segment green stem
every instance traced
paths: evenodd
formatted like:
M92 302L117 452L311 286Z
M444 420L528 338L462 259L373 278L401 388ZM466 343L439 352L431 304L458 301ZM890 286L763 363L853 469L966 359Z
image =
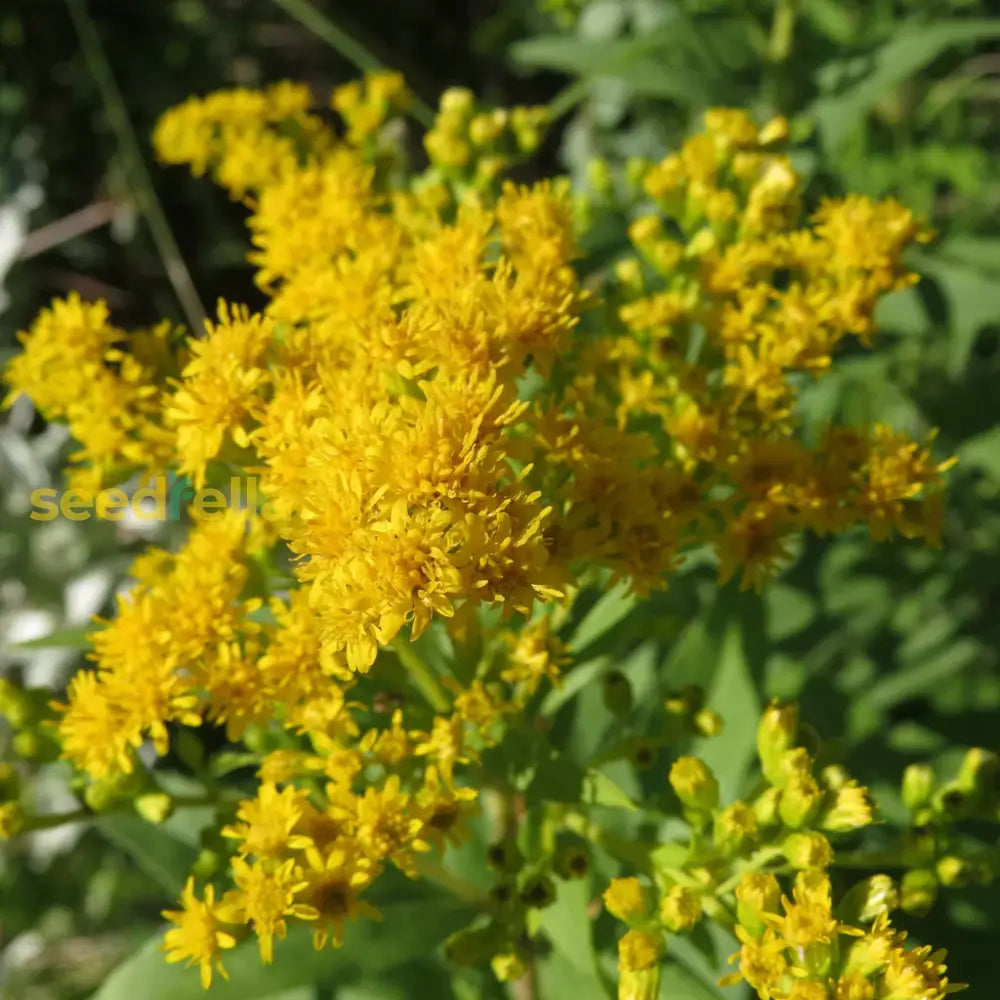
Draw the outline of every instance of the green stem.
M419 876L437 884L461 900L476 906L486 906L488 896L475 886L460 877L445 867L439 862L424 855L417 857L414 864L416 872Z
M90 72L103 102L109 123L115 133L130 183L133 198L145 220L166 272L192 332L200 334L205 322L205 312L191 277L158 199L137 138L128 115L127 109L85 0L65 0Z
M390 647L396 653L407 672L435 711L439 713L447 713L451 707L451 699L438 677L430 667L418 654L409 640L402 638Z
M331 19L316 9L306 0L273 0L285 13L325 42L347 61L365 73L379 72L387 67L364 45L340 27ZM428 129L434 122L435 114L432 108L415 94L411 110L415 119Z

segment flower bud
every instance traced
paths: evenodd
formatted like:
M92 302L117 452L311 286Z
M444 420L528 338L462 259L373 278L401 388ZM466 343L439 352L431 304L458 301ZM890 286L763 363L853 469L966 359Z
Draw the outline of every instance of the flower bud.
M659 912L660 922L670 931L674 933L683 933L692 929L702 917L702 910L699 897L692 891L679 885L674 885L661 900Z
M861 828L873 822L874 816L874 808L867 789L853 781L849 781L833 793L833 799L820 813L818 825L822 830L833 832L847 832Z
M935 866L938 879L942 885L963 887L971 885L978 881L978 872L976 864L971 860L952 855L939 858Z
M765 828L776 826L780 821L778 810L781 796L781 790L775 786L767 789L753 802L752 807L759 826Z
M619 671L613 670L602 677L602 696L605 707L614 715L619 718L625 718L631 712L633 705L633 693L631 684L627 677Z
M664 951L662 934L642 931L630 930L619 942L619 979L618 1000L657 1000L659 993L660 965Z
M841 899L837 909L838 918L843 924L854 925L861 923L870 923L881 914L888 913L899 905L899 895L892 877L880 873L855 884Z
M971 806L976 810L990 810L996 805L1000 794L1000 757L996 753L979 748L972 748L966 753L955 782L956 785L969 793Z
M704 738L709 738L719 735L723 730L724 726L724 722L721 716L717 712L710 710L704 709L699 711L694 715L693 722L694 729L698 735Z
M26 815L23 807L19 802L11 801L0 805L0 840L8 840L18 835L24 828L26 821Z
M21 776L15 767L8 763L0 763L0 804L18 799L21 789Z
M784 703L774 700L765 710L758 725L757 734L757 749L764 775L771 784L779 784L780 772L778 768L780 760L795 744L798 735L799 721L798 706L793 703Z
M649 908L649 895L636 877L613 878L602 896L606 909L614 916L623 921L628 922L640 919L647 915Z
M926 764L912 764L907 766L903 773L901 792L904 805L913 813L929 803L935 787L935 776L932 768Z
M716 808L719 800L719 789L717 779L704 762L694 757L686 756L677 759L672 766L669 775L670 783L681 802L689 808L707 812Z
M586 172L589 185L596 194L605 197L609 196L613 190L613 179L607 161L601 158L593 158L587 163Z
M713 840L716 846L730 853L737 853L745 849L753 840L757 832L757 818L753 809L741 801L737 801L728 806L717 814L714 821Z
M162 792L152 792L138 796L133 803L137 813L149 823L158 824L165 822L174 811L174 803L172 797Z
M215 875L219 873L225 860L225 855L211 848L202 848L196 857L191 867L191 873L199 879L207 881L212 879Z
M22 730L14 734L11 743L11 747L14 753L19 759L36 763L52 763L60 757L61 747L55 735L45 729L31 728Z
M782 790L778 806L779 815L783 823L790 828L798 829L804 826L816 815L823 800L823 794L814 778L809 773L797 773L792 775Z
M512 982L523 977L528 970L528 962L525 956L517 951L510 951L494 956L491 961L491 967L497 979L501 982Z
M767 122L759 131L757 140L760 145L765 146L781 143L787 141L789 134L789 122L784 116L778 116Z
M640 262L634 257L629 257L616 262L614 269L616 279L626 290L637 292L641 291L643 284L642 268Z
M7 678L0 678L0 715L6 717L12 728L16 730L20 729L31 723L34 717L34 703L28 692L24 688Z
M787 836L782 844L782 849L789 863L795 868L801 870L828 868L832 860L832 850L826 837L819 833L810 831L793 833Z
M777 913L781 896L780 886L773 875L761 873L750 873L743 876L735 891L738 921L755 937L761 937L767 925L762 918L763 913Z
M900 889L900 907L906 912L915 916L922 916L929 912L936 899L938 886L938 879L933 871L926 869L915 869L906 872L901 880Z

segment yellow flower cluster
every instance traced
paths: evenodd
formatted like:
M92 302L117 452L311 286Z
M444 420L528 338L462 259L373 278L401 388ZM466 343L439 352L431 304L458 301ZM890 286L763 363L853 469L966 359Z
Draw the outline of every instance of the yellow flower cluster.
M253 929L266 962L290 920L312 923L318 944L340 941L345 920L374 913L362 896L389 865L416 874L424 853L460 835L478 793L473 776L483 750L500 742L545 681L557 683L568 656L558 627L582 584L622 577L638 594L663 585L687 553L708 547L718 555L720 577L759 587L781 564L796 533L869 525L874 535L936 536L943 467L919 444L889 429L828 428L813 447L804 442L795 405L804 379L821 376L844 337L870 341L878 298L913 281L900 256L923 232L901 205L852 197L827 203L803 222L798 180L780 144L783 122L758 127L742 111L711 111L703 134L642 174L645 202L629 233L636 249L585 286L578 211L566 181L503 182L502 170L537 145L545 115L537 109L481 110L467 91L448 91L424 143L431 162L421 173L406 168L400 115L410 100L399 76L387 73L338 90L330 101L344 122L340 133L315 111L307 89L289 83L189 100L163 117L154 139L161 158L211 175L249 206L256 280L270 300L262 314L221 302L216 321L180 345L169 326L131 335L110 326L105 306L58 301L35 322L5 378L81 441L76 476L123 483L132 472L175 469L203 486L237 469L257 478L267 508L197 519L180 552L150 551L134 566L135 586L93 636L95 669L74 677L57 726L64 756L92 779L86 800L95 809L152 781L135 754L144 741L165 754L171 727L216 724L257 755L260 787L222 832L231 843L233 887L219 896L188 883L167 938L170 959L197 964L207 986L224 952ZM768 787L753 803L718 808L718 785L699 760L677 760L670 782L694 829L712 832L695 879L664 883L656 920L675 932L690 927L734 860L764 849L801 871L825 870L832 854L827 837L872 821L866 793L835 770L817 773L807 751L780 744L785 709L773 709L761 753ZM659 958L659 947L642 927L623 949L625 969L642 973ZM632 885L615 888L608 905L628 920L646 898ZM430 667L413 646L435 621L444 663ZM431 711L385 700L381 680L420 692ZM547 881L518 885L519 913L552 899ZM523 967L510 933L493 964L507 978ZM571 848L555 868L572 878L587 866ZM878 927L888 951L878 974L886 982L898 944ZM719 727L714 713L698 712L691 726L707 735Z
M70 456L72 463L70 486L95 493L104 483L120 481L133 468L156 468L171 460L175 454L173 436L163 425L161 389L167 376L176 369L179 334L167 321L150 330L128 333L111 325L105 303L87 304L75 293L64 300L58 300L40 314L29 333L20 335L25 350L11 360L3 376L14 390L5 402L8 406L15 396L25 393L48 419L65 422L81 448Z
M668 777L692 830L689 845L667 844L649 853L649 886L633 875L614 879L602 896L608 912L631 927L619 944L620 1000L654 998L665 947L664 931L675 934L689 932L704 916L733 928L740 942L739 971L723 977L722 986L746 980L763 1000L937 1000L958 989L945 975L944 952L925 947L905 948L906 934L892 929L888 913L901 904L900 892L889 876L873 876L857 884L834 908L829 870L837 861L830 839L862 829L875 819L868 792L837 768L828 768L816 778L808 752L798 744L797 707L773 703L763 714L758 729L758 749L763 781L754 799L720 808L718 785L710 769L696 757L678 757ZM778 874L792 878L792 898L782 897Z

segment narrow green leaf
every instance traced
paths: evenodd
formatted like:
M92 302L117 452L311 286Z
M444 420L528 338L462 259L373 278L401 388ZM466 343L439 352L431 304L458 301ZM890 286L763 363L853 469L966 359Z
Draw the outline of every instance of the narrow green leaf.
M904 22L890 40L873 52L871 70L863 79L842 91L819 98L811 107L810 114L818 123L827 147L831 149L838 147L860 121L895 87L931 62L944 51L956 45L979 42L1000 36L1000 18L937 21L929 23ZM821 77L834 75L838 68L837 64L825 66L820 72Z
M84 626L68 626L60 628L45 636L34 639L11 643L11 648L18 649L41 649L54 648L71 649L85 652L92 649L92 645L87 637L97 629L93 624Z

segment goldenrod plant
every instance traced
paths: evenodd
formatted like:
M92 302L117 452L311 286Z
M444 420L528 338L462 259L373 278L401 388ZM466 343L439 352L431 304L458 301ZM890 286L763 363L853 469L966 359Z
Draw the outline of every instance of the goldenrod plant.
M447 90L419 150L405 116L413 99L398 73L375 73L334 91L326 107L294 82L191 99L164 115L154 137L160 159L209 176L246 207L262 310L223 300L203 330L118 328L106 304L62 297L37 317L5 371L12 401L25 394L48 420L66 422L75 441L68 486L82 494L182 475L200 491L179 549L149 547L130 567L131 587L90 633L92 665L74 674L64 700L8 682L0 696L23 760L65 760L81 807L64 816L37 810L21 792L16 761L3 767L2 833L10 838L79 818L134 813L158 830L179 810L204 810L198 852L177 903L166 901L165 961L193 966L207 990L254 938L261 962L282 964L282 939L307 932L316 948L350 950L380 920L391 940L398 917L386 886L427 884L454 902L443 953L454 968L486 970L521 996L563 996L578 982L627 1000L671 995L671 971L700 951L712 982L745 983L763 1000L937 1000L960 988L933 944L912 943L898 925L952 885L989 884L997 873L998 757L971 748L949 779L914 764L888 805L912 818L882 824L877 797L847 772L822 718L801 721L795 703L774 700L750 723L738 700L708 702L695 677L679 680L602 653L601 642L666 589L692 586L691 566L713 565L723 594L766 590L808 537L865 529L874 543L893 536L938 545L950 456L884 422L862 427L805 420L799 398L837 366L840 353L877 346L879 303L917 281L905 255L933 236L903 203L851 194L810 201L789 153L789 123L716 107L678 151L616 169L596 161L585 188L560 177L519 184L508 176L542 143L550 118L542 107L485 108L467 89ZM730 711L756 732L756 760L723 781L716 774ZM596 228L617 225L628 235L616 259L595 265L584 248ZM570 952L570 978L545 981L552 952ZM582 712L602 719L598 740L567 727ZM234 503L233 477L254 482L259 504ZM165 763L183 764L184 791Z

